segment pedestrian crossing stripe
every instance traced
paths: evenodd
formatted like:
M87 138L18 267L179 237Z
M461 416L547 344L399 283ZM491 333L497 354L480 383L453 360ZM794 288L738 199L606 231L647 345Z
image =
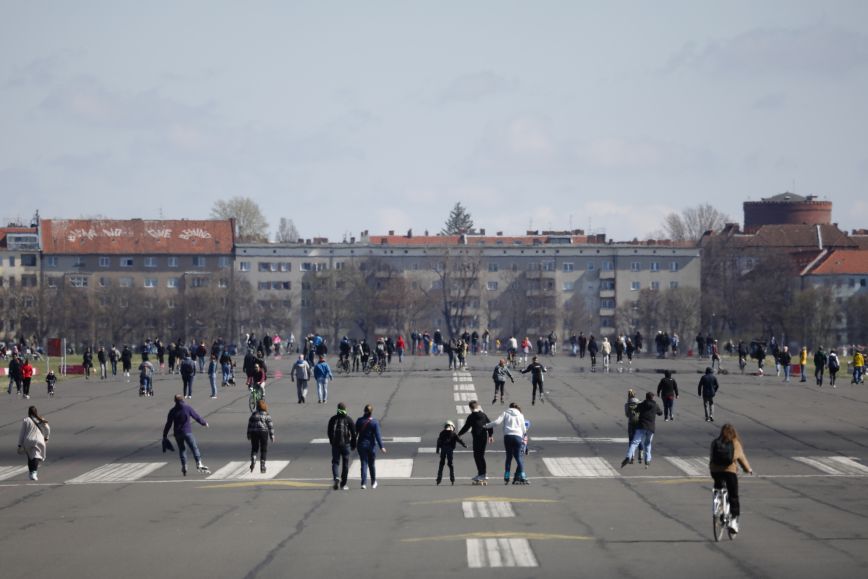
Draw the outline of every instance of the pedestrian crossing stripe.
M383 442L384 444L409 443L421 443L421 437L413 436L409 436L405 437L382 437ZM310 444L328 444L329 442L328 438L316 438L311 440Z
M436 454L436 447L421 447L416 451L420 454ZM493 453L505 453L505 450L501 449L495 449L489 448L486 450L486 454ZM460 454L470 453L474 452L470 449L457 449L453 451L456 454ZM528 452L531 453L537 453L537 450L533 449L529 449Z
M456 413L459 414L469 414L472 412L471 411L468 405L456 405Z
M460 383L468 383L473 381L473 380L472 376L467 376L454 377L453 379L454 381Z
M604 459L597 457L560 457L556 458L544 458L543 461L546 467L552 476L559 477L588 478L598 478L617 477L621 475Z
M462 507L465 518L512 518L516 516L511 503L506 501L462 501Z
M475 389L474 385L471 383L469 384L454 384L454 390L459 391L474 391Z
M495 568L508 567L538 567L538 563L527 539L523 538L490 538L486 539L466 539L467 559L469 568L478 568L491 567Z
M709 459L706 457L690 457L686 458L674 457L665 457L667 461L687 475L693 477L707 477L709 473Z
M166 462L155 462L151 463L114 463L101 466L72 479L65 481L69 484L106 483L115 483L132 482L144 477L166 465Z
M378 459L375 461L376 479L394 479L411 478L414 460L412 459ZM361 472L361 463L359 459L354 459L350 467L350 474L353 476Z
M28 468L24 466L18 466L16 467L11 466L7 467L0 467L0 481L6 480L25 473L28 472Z
M793 459L813 467L827 474L834 475L868 475L868 467L857 462L851 458L839 456L833 456L821 457L815 456L813 457L793 457Z
M211 474L207 479L212 480L268 480L274 478L289 465L290 461L267 461L267 473L261 473L258 464L254 464L254 471L250 470L250 461L232 461Z
M476 399L476 395L475 392L455 392L454 395L454 401L471 401Z
M532 440L538 442L553 442L576 443L621 443L625 444L629 442L629 438L611 437L556 437L534 436L533 435Z

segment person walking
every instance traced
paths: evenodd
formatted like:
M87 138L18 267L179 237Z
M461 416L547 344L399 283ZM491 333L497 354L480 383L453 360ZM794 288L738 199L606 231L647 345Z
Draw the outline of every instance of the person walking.
M637 398L634 389L629 389L627 393L627 401L624 408L625 415L628 420L627 426L628 436L628 442L632 441L639 423L639 414L638 407L641 401ZM638 458L640 465L643 460L644 446L640 443L638 450ZM630 457L630 464L633 464L634 458Z
M216 354L212 354L211 353L207 370L208 374L209 382L211 390L211 399L217 399L217 389L216 385L217 377L218 362Z
M592 334L589 339L587 349L591 364L591 372L596 372L596 364L597 360L598 346L594 336Z
M525 419L518 404L514 402L495 420L484 425L484 429L492 429L496 426L503 424L503 438L506 455L504 474L504 483L509 485L512 461L516 461L516 471L513 484L528 484L523 457L521 450L527 434L527 427Z
M823 386L823 380L825 369L827 365L828 359L824 351L824 347L820 346L814 355L815 375L816 384L821 387Z
M128 345L124 345L120 355L121 359L123 375L127 378L127 382L130 383L131 364L133 355L131 350Z
M718 382L712 371L711 367L707 367L705 373L701 378L698 385L698 396L702 396L703 400L705 416L705 421L709 421L713 422L714 398L719 388Z
M154 366L149 360L146 354L138 367L139 371L140 386L139 395L142 396L153 396L153 384Z
M492 400L492 404L496 403L499 391L501 405L504 401L504 390L506 377L514 384L514 379L504 359L500 359L493 371L492 378L494 382L494 389L495 387L494 397Z
M777 358L776 363L783 368L784 382L790 382L791 372L791 365L792 357L788 350L788 346L785 345L780 351ZM804 377L804 369L802 369L802 374Z
M186 399L191 399L193 382L196 372L196 365L189 352L185 352L184 357L180 364L180 373L182 380L183 394Z
M531 363L525 369L521 370L522 375L529 372L531 373L532 389L532 405L535 405L537 390L539 391L539 398L541 403L544 403L543 374L547 372L547 370L543 365L538 362L538 356L533 356Z
M100 346L97 353L97 357L100 369L100 379L107 379L107 354L103 346Z
M13 353L10 361L8 365L8 370L9 382L7 390L7 394L11 395L12 389L12 385L15 384L16 388L16 394L20 397L22 388L22 374L21 370L23 363L17 353Z
M742 443L733 425L727 423L722 426L719 437L712 441L709 464L709 470L714 482L714 489L721 489L725 486L727 490L731 516L729 528L732 533L739 533L740 503L738 489L738 479L737 474L739 465L747 474L754 474L744 452Z
M171 427L178 447L183 477L187 475L187 461L186 446L189 446L195 460L197 470L203 474L210 474L210 470L204 465L197 442L192 432L191 418L207 429L208 424L192 407L185 403L185 399L183 395L177 393L174 397L174 405L168 413L162 436L164 441L163 448L167 447L168 433Z
M348 479L350 452L356 449L357 443L357 434L355 424L348 415L346 405L340 401L337 406L337 413L329 419L327 430L328 437L332 452L332 472L334 484L334 490L342 489L349 490ZM341 469L339 476L338 471L339 464Z
M19 434L18 445L18 453L26 455L30 481L38 481L38 464L46 459L47 445L50 435L50 427L47 421L39 415L35 406L29 406L27 417L23 420Z
M856 384L862 384L862 379L865 360L864 355L859 349L856 349L853 355L852 361L853 369L853 377L851 383Z
M25 358L22 366L21 367L21 373L24 399L30 399L30 389L32 378L34 374L34 369L30 362L29 358Z
M375 466L377 447L385 454L387 451L382 442L380 423L373 416L373 406L368 403L364 408L362 417L356 421L357 443L357 450L359 455L361 467L361 489L367 489L367 475L370 470L371 488L376 489L378 485Z
M117 375L117 364L120 357L120 353L113 343L108 353L113 377Z
M89 379L91 372L93 368L93 355L90 347L87 347L83 354L83 366L86 379Z
M303 354L299 354L298 358L292 368L290 373L291 379L296 381L297 388L298 404L302 404L306 403L306 399L308 388L308 382L310 378L311 369Z
M456 444L460 444L466 448L466 445L455 432L455 425L451 420L447 420L444 425L444 429L439 433L435 451L440 457L436 482L437 486L441 484L444 467L448 463L450 481L454 486L455 480L453 461L453 457Z
M637 411L639 415L636 429L628 447L627 454L621 464L621 469L631 462L637 449L640 445L644 447L644 458L645 468L648 469L652 460L652 443L655 431L656 416L662 415L663 413L656 401L654 393L650 392L646 392L645 400L637 406Z
M836 350L832 349L829 354L828 358L827 365L829 372L830 385L834 388L836 388L836 376L840 368L840 362Z
M260 472L264 475L267 471L267 452L269 442L273 443L275 441L273 421L268 412L268 407L265 400L259 399L256 408L251 414L248 421L247 434L247 438L251 443L251 454L250 471L253 472L258 454L260 461Z
M482 410L478 401L474 400L468 404L471 412L458 434L460 437L470 429L472 440L473 457L477 468L477 476L473 478L474 483L479 484L487 484L487 465L484 456L487 444L493 442L493 429L484 427L490 422L489 418Z
M801 348L799 361L800 367L800 373L801 377L800 382L807 382L806 369L808 358L808 351L806 345Z
M328 382L334 379L332 372L324 357L320 356L318 362L314 368L314 376L316 381L317 387L318 403L326 403L328 396Z
M609 338L604 336L601 343L600 352L602 356L603 366L604 372L610 372L611 344L608 339Z
M660 381L657 388L657 396L663 401L664 413L664 421L674 421L674 405L675 401L678 397L678 389L676 381L671 376L671 370L664 370L664 377Z

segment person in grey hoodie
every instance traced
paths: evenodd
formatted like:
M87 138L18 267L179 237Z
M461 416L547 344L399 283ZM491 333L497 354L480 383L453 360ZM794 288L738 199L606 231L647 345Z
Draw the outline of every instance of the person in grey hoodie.
M308 387L308 383L311 373L311 368L309 363L305 360L304 355L299 354L298 359L291 369L291 379L296 380L298 401L299 404L304 404L306 401Z
M492 403L493 404L497 401L498 393L499 391L501 404L503 404L504 388L507 377L514 385L514 379L504 359L500 359L497 366L496 365L493 371L492 378L494 382L495 391Z
M518 404L513 402L506 411L495 420L487 424L483 428L488 429L503 424L504 442L506 457L504 476L505 485L510 482L510 469L514 458L516 462L516 469L514 484L528 484L521 450L527 434L527 427L525 419Z

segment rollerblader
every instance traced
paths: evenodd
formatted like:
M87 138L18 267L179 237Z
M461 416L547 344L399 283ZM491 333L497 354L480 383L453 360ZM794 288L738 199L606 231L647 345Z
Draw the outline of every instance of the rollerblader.
M506 361L504 359L500 359L498 364L494 369L492 376L494 382L495 390L494 397L492 401L492 404L496 403L499 391L501 405L503 402L505 381L508 377L514 385L514 380L513 376L506 365Z
M466 445L455 432L455 425L451 420L447 420L444 425L444 429L440 433L437 441L436 452L440 457L438 471L436 481L437 485L441 485L444 466L444 464L448 464L451 484L454 485L455 481L453 462L453 455L456 445L459 444L466 448Z
M524 459L521 451L527 431L526 421L518 404L513 402L505 412L494 421L486 424L484 428L488 429L503 424L504 442L506 453L504 480L505 484L509 484L510 480L512 460L516 460L516 482L523 485L528 482L524 467Z
M169 412L163 431L163 440L167 442L169 429L172 428L178 448L183 476L187 476L187 462L186 447L188 444L195 458L197 470L202 474L210 474L208 467L203 464L196 440L192 433L191 418L207 429L208 424L192 407L185 403L184 395L176 394L174 398L175 404ZM166 445L164 441L164 449Z
M275 439L272 419L268 412L268 408L265 400L259 400L256 409L250 416L248 422L247 437L251 444L251 454L250 471L253 472L256 462L257 455L259 455L260 461L260 472L264 474L267 470L266 458L269 441L273 443Z
M537 390L539 390L539 398L541 403L544 403L543 392L543 374L547 371L545 367L538 362L538 356L533 356L532 361L525 369L521 370L522 375L529 372L531 373L532 389L532 405L535 405Z
M484 427L491 421L480 407L478 401L474 400L469 403L471 412L462 428L457 435L461 436L470 430L473 443L473 454L477 469L478 474L473 479L473 485L487 485L487 466L484 456L487 444L493 442L493 429Z

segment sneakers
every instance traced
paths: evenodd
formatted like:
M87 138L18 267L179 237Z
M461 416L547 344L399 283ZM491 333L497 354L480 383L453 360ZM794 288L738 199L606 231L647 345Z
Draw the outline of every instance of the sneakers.
M737 517L733 517L730 522L729 526L729 530L734 534L737 534L739 531L738 519Z
M38 475L37 471L31 471L29 474L29 476L30 480L34 481L38 481Z
M367 489L367 485L364 483L362 483L360 487L360 488L364 490L365 489Z
M187 469L186 465L182 465L182 475L185 476L187 475Z
M377 481L373 481L371 488L374 489L376 489L378 487L378 483Z
M338 479L335 479L333 484L333 488L334 490L338 490L340 485L340 483ZM251 469L252 471L252 466Z
M351 490L350 489L350 487L348 485L344 485L340 488L345 491Z
M650 465L651 460L646 460L645 463L645 468L648 469Z
M620 465L620 468L624 468L630 461L631 460L627 457L625 457L622 461Z

